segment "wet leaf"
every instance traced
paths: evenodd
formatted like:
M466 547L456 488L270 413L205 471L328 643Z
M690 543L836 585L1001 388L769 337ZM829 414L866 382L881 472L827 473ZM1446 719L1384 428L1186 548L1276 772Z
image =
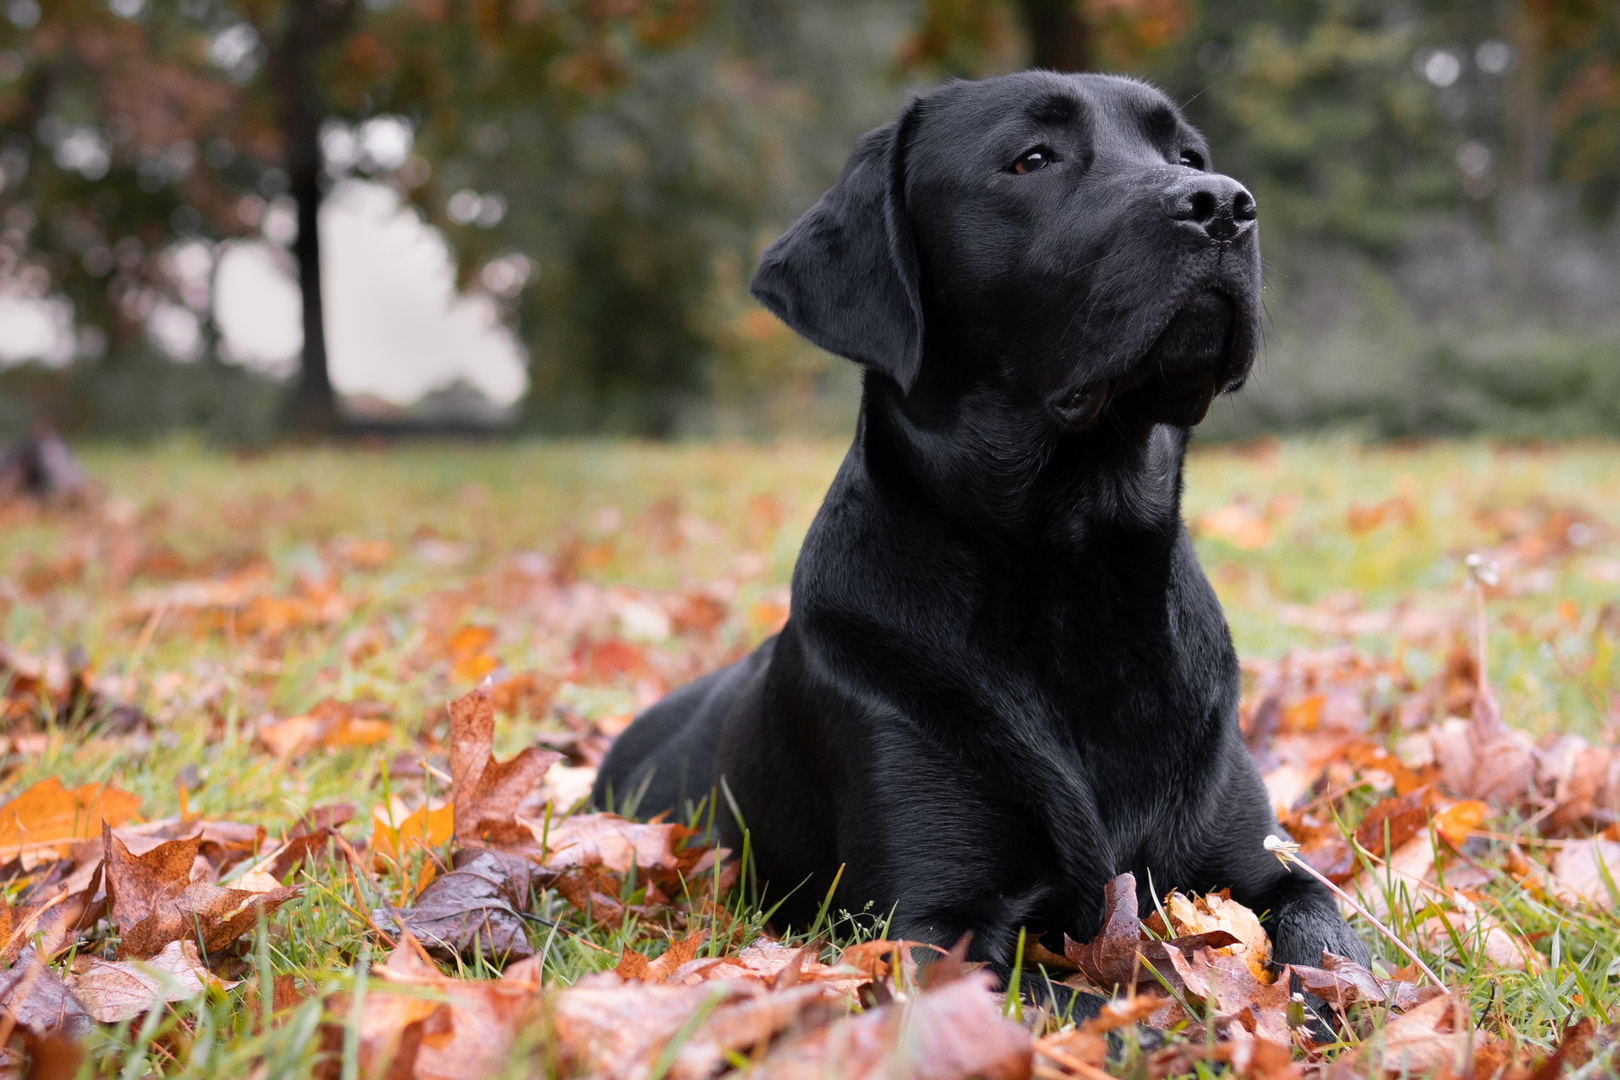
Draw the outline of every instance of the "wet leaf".
M532 955L523 917L517 913L528 907L528 875L525 867L521 881L515 878L508 863L496 853L484 851L428 884L410 908L378 908L377 918L391 920L397 928L414 936L431 954L448 959L479 954L493 961L519 960Z

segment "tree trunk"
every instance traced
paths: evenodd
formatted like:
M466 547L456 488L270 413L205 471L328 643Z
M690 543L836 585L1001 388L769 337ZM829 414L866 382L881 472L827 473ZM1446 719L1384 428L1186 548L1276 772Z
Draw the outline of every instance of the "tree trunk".
M291 422L299 429L316 434L333 430L339 419L327 358L322 297L318 213L323 194L320 128L325 112L318 81L317 63L325 45L339 32L351 6L346 0L286 0L283 29L271 46L269 73L282 135L290 193L297 207L297 235L293 246L303 310L303 342L299 376L290 401Z
M1083 71L1090 67L1092 47L1091 29L1086 19L1082 0L1020 0L1020 6L1032 46L1032 63L1037 67L1064 72Z

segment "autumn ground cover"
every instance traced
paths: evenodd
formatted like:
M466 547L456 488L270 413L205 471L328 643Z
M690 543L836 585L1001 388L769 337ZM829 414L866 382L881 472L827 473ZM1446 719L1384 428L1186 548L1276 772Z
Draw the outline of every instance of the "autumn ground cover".
M1200 449L1189 462L1187 516L1245 662L1244 729L1302 859L1344 889L1376 958L1371 972L1332 959L1276 978L1253 914L1222 898L1169 897L1145 925L1120 904L1100 938L1057 950L1026 942L1022 996L988 992L978 975L885 942L881 914L827 911L816 927L769 927L744 852L713 852L682 822L639 824L575 808L607 744L642 704L752 646L786 617L792 559L843 446L536 444L281 451L245 459L178 444L83 453L102 490L80 505L0 504L0 874L8 904L0 918L0 1067L36 1075L421 1077L811 1075L1158 1077L1225 1069L1260 1077L1434 1073L1473 1077L1611 1073L1620 962L1616 641L1620 636L1620 462L1613 445L1366 447L1343 441ZM1078 1028L1040 1009L1046 980L1103 990L1118 1006ZM1339 1008L1332 1042L1289 997L1291 977Z

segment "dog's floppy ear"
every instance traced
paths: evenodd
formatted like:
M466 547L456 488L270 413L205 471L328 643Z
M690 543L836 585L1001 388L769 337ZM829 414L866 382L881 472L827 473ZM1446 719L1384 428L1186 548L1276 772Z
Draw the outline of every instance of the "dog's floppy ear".
M816 345L889 376L907 393L916 377L921 359L922 321L916 253L903 205L903 141L912 116L863 135L837 183L764 252L750 286L752 294L791 328Z

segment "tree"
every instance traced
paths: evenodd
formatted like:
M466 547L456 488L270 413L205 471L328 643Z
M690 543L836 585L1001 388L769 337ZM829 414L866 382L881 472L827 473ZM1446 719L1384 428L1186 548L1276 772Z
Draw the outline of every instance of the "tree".
M137 352L157 310L191 313L200 342L209 339L208 298L173 260L176 243L195 239L205 252L221 239L255 232L267 200L287 194L296 206L295 256L304 308L303 360L290 402L293 422L307 430L327 431L338 419L326 357L320 282L318 205L333 176L321 143L333 124L350 128L392 111L395 129L424 131L428 154L454 145L465 114L538 99L560 110L619 88L631 78L621 39L627 31L643 49L676 41L704 16L705 0L572 0L413 0L408 5L340 0L61 0L42 10L34 0L15 0L0 46L0 117L7 125L0 196L11 209L0 275L26 279L37 294L67 297L82 327L110 329L110 357ZM446 205L431 182L434 162L368 161L372 176L395 184L442 222ZM100 354L91 332L83 352Z

